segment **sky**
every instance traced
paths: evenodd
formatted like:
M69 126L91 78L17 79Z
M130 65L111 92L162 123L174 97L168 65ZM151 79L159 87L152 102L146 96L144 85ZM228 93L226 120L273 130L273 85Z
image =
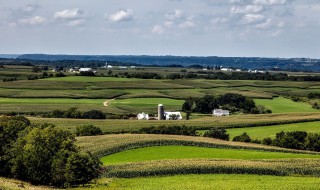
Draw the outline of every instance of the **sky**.
M0 0L0 54L22 54L29 53L62 54L109 55L171 55L192 56L267 57L281 57L285 58L294 57L320 58L320 0L159 0L40 0Z

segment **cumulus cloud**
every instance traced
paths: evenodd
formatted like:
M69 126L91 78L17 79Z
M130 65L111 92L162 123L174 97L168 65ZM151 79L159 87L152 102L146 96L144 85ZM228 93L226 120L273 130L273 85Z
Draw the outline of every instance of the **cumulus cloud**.
M36 17L26 18L20 19L18 20L18 24L25 25L33 25L31 26L41 25L45 24L47 21L47 19L43 17L39 16L34 16ZM13 24L12 22L11 24Z
M237 14L242 14L255 13L259 13L263 11L264 10L263 6L257 5L248 5L244 6L233 6L230 11L230 13Z
M195 18L193 15L187 16L185 14L182 10L178 9L176 9L172 11L167 13L164 15L165 21L161 24L155 25L152 30L152 32L158 34L162 34L166 32L166 31L180 29L188 29L192 28L196 26L196 23L194 19Z
M134 14L133 10L129 9L122 9L120 10L115 13L108 16L107 17L108 20L115 22L120 22L129 21L134 19Z
M247 14L243 16L243 20L247 23L254 23L259 22L265 19L265 17L263 15L259 14Z
M253 3L255 4L270 5L283 5L288 3L290 1L286 0L254 0Z
M85 23L84 14L85 16L85 11L76 8L74 9L59 11L54 13L54 19L59 22L65 23L68 26L80 26L84 24Z
M83 14L84 16L84 11L77 9L73 9L71 10L65 10L57 12L55 12L54 17L54 19L69 20L73 20L82 18Z

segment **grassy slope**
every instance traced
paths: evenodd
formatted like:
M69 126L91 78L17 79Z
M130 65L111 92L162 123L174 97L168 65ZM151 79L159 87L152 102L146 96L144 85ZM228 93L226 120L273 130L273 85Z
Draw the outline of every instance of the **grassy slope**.
M231 159L245 159L243 160L252 159L266 159L289 158L320 158L320 155L297 154L287 153L269 152L246 150L225 149L217 148L189 147L190 146L159 146L157 147L149 147L137 149L129 150L102 157L101 160L105 165L109 165L125 163L130 162L137 162L154 160L173 159L205 158Z
M272 110L273 113L283 113L302 112L319 112L319 110L315 109L312 108L311 105L306 104L308 103L299 102L295 102L289 99L281 97L277 98L275 98L271 100L265 99L255 99L256 104L265 106L266 108Z
M147 190L192 190L197 189L197 190L220 189L230 190L233 189L245 190L250 189L271 189L275 190L280 189L318 189L320 184L320 178L312 177L284 177L270 176L248 175L230 175L221 174L217 175L183 175L160 177L137 178L131 179L112 179L112 180L104 178L98 181L99 185L91 189L96 190L104 189L111 190L123 189L138 190L142 189Z
M320 122L307 122L303 123L299 123L289 124L279 125L269 126L259 127L245 128L227 129L227 133L230 134L230 139L231 139L235 136L239 135L244 132L247 132L251 138L256 139L262 139L268 137L275 138L276 133L283 131L305 131L309 133L319 133L320 131Z

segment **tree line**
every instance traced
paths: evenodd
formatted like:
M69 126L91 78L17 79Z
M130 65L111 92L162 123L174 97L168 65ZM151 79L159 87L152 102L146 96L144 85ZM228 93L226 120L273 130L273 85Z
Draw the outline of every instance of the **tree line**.
M218 96L208 95L203 96L205 97L195 98L190 97L183 103L182 107L182 111L186 112L187 114L190 113L195 112L207 114L212 112L215 109L219 109L219 108L228 110L231 112L254 113L253 114L271 113L271 110L267 110L262 106L256 106L254 101L250 98L244 96L240 94L232 93L226 93L226 94Z

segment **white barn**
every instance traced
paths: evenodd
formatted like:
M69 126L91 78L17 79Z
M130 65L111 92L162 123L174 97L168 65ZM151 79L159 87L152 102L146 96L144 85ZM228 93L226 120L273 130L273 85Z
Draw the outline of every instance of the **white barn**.
M81 68L80 67L79 72L89 72L93 70L90 68Z
M215 109L213 111L213 116L221 117L222 116L229 116L230 114L229 110Z
M139 113L137 116L138 120L149 120L149 115L143 112L144 113Z
M173 115L177 116L176 120L182 120L182 117L180 112L164 112L164 116L166 120L170 120Z

